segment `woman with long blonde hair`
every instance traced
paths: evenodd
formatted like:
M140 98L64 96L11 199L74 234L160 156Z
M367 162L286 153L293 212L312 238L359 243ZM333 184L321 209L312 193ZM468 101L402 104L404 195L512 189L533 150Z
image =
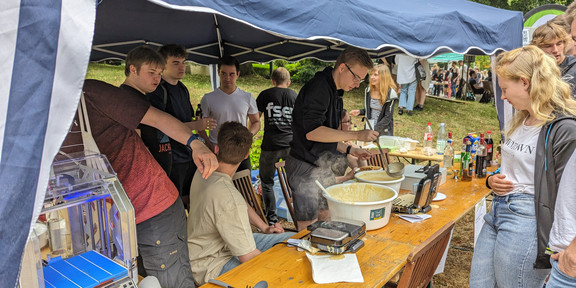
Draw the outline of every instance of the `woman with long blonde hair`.
M368 121L371 121L372 127L382 135L393 135L393 120L394 104L398 97L396 91L397 87L396 84L392 78L389 68L383 64L377 64L370 72L370 83L365 92L365 109L353 110L349 112L352 116L365 115Z
M547 252L562 252L576 236L576 210L573 206L576 201L576 153L576 101L572 100L570 86L562 80L560 71L554 59L535 46L531 45L504 53L497 59L496 72L503 99L508 101L517 111L508 126L502 146L502 163L499 173L487 177L486 184L493 192L492 210L484 217L485 222L475 246L470 276L470 287L542 287L553 263L558 273L556 260L551 263ZM575 287L561 285L556 287Z

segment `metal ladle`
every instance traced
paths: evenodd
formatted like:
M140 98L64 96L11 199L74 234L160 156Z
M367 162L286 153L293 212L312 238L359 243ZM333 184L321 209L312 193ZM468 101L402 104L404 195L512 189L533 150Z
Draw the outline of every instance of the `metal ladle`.
M388 163L388 162L387 158L382 149L379 143L378 139L376 139L376 143L381 155L382 155L382 160L384 164L385 168L385 171L388 176L395 178L401 177L403 175L404 169L404 164L399 162ZM367 123L370 130L374 130L372 127L371 123L364 116L362 120L362 121Z

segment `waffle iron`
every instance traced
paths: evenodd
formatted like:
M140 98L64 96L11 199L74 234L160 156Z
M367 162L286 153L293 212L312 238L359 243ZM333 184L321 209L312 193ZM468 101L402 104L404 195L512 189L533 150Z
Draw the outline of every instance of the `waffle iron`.
M360 238L366 234L366 226L364 222L350 219L333 219L328 221L319 221L312 224L307 227L310 232L310 242L320 250L335 254L341 254L347 252L355 252L365 245L364 243Z

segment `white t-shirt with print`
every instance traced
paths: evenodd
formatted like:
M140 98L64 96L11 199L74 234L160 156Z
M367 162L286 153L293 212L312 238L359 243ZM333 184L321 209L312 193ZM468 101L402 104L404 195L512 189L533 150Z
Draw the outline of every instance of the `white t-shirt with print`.
M506 176L505 180L510 181L514 183L514 189L506 194L522 193L534 195L534 171L536 155L536 149L538 137L542 126L527 126L523 123L502 144L502 157L501 174Z

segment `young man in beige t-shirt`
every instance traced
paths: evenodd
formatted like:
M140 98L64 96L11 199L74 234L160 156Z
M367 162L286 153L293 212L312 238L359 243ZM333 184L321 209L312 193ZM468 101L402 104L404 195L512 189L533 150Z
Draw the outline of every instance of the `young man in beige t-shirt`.
M248 155L252 142L252 135L246 127L237 122L226 122L221 126L218 136L218 143L215 148L219 164L218 168L207 180L200 177L194 177L191 187L190 198L190 213L188 217L188 243L191 267L195 281L201 285L212 279L253 258L277 243L283 241L295 233L285 233L281 226L277 223L271 226L264 222L246 202L232 182L232 177L240 164ZM254 225L266 234L251 232L250 224Z

